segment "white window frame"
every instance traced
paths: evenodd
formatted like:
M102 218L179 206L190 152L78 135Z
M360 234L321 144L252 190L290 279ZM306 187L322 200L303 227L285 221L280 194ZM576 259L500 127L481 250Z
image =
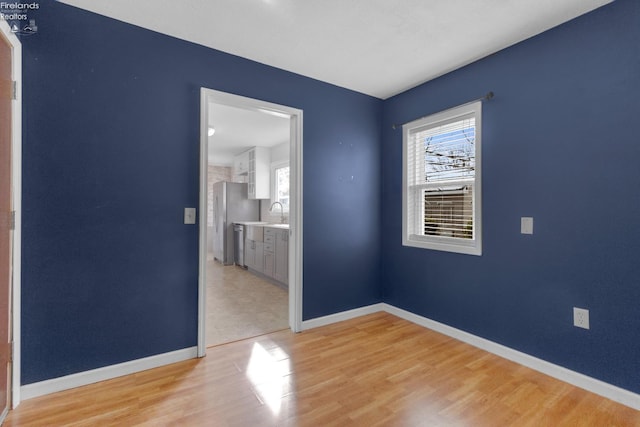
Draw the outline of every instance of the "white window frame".
M403 210L402 237L402 244L405 246L474 255L482 255L482 176L481 146L482 132L481 101L476 101L446 110L403 125L403 181L402 206ZM409 195L409 191L422 191L424 186L419 185L409 188L408 170L410 134L418 128L435 127L442 124L471 114L475 116L475 175L472 181L465 180L456 184L472 187L473 235L471 239L466 238L430 235L413 233L412 230L422 227L424 231L424 219L418 219L420 215L410 215L411 210L420 209L420 206L409 206L411 199ZM416 224L409 224L410 218L415 218ZM419 196L414 200L420 200Z
M278 201L277 198L277 180L276 171L281 168L290 167L290 162L286 160L282 161L276 162L271 163L271 169L270 173L271 179L271 203L274 203ZM285 209L283 205L283 215L288 218L289 211L288 207ZM291 168L290 171L291 174Z

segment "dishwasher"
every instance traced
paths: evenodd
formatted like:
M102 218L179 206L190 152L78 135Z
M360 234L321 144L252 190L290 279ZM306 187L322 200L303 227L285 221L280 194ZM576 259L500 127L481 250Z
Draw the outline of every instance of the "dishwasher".
M235 264L243 268L246 268L244 260L244 225L240 224L234 224L234 260Z

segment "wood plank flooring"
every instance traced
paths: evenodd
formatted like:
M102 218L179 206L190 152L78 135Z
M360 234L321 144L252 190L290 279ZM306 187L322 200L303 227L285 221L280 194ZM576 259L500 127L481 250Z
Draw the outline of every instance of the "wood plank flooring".
M169 426L475 426L640 426L640 412L572 386L386 313L379 313L296 334L283 331L208 349L207 358L188 361L26 401L9 414L4 426Z

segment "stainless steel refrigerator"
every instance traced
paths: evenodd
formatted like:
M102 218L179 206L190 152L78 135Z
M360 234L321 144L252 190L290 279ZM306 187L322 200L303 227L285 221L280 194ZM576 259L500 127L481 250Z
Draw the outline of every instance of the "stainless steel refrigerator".
M248 184L244 183L221 182L213 183L213 193L212 197L213 209L213 224L211 236L213 257L218 261L225 265L229 265L234 263L234 232L233 225L234 221L258 221L260 213L259 200L252 200L248 199Z

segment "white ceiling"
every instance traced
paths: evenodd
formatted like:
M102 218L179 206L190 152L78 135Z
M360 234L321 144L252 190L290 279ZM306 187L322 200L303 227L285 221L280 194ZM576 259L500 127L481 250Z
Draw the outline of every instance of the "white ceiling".
M535 35L612 1L608 0L197 0L107 0L60 0L65 3L146 28L380 98L385 99Z
M279 117L268 113L233 107L210 102L208 124L216 129L214 135L209 137L209 163L215 165L232 166L234 156L254 146L272 147L280 144L289 142L290 134L290 118Z

